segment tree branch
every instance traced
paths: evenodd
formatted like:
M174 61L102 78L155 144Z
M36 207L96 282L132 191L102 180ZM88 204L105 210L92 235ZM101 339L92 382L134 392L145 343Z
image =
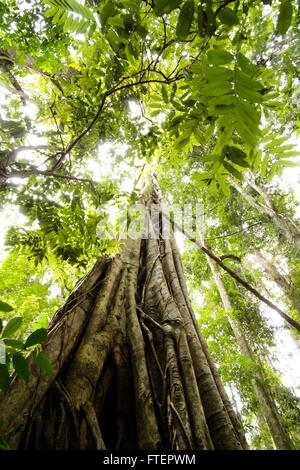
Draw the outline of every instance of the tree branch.
M235 261L241 262L241 258L233 254L225 254L220 256L219 255L220 260L224 261L222 260L226 259L231 259Z
M206 237L207 242L209 240L214 240L222 238L226 238L242 232L247 230L254 226L261 225L265 222L258 222L253 224L252 224L243 229L227 234L218 236L217 237L207 238Z
M15 149L10 152L7 157L0 162L0 169L5 170L16 160L17 156L20 152L33 150L31 151L46 150L57 150L56 146L43 145L40 145L36 146L22 146Z

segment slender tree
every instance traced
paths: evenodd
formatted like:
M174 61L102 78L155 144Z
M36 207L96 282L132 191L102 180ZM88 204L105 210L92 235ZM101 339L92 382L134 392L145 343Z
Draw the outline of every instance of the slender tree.
M294 449L294 446L285 426L282 418L277 408L272 392L262 384L264 377L263 368L257 377L253 377L252 381L252 385L260 405L263 416L269 428L272 437L277 449ZM221 297L225 312L227 312L228 320L232 328L239 348L243 355L252 361L256 362L258 360L255 356L239 322L238 318L234 317L229 313L233 311L233 306L217 267L216 263L206 254L206 258L209 265L215 282L219 291ZM204 239L201 241L206 246Z
M250 179L247 179L247 182L257 191L259 195L263 197L264 202L261 202L248 193L246 189L241 185L235 181L231 177L230 179L231 183L242 195L249 204L260 212L270 217L275 226L277 226L280 232L285 236L287 240L295 245L298 250L299 247L300 231L295 222L285 215L279 214L274 204L270 198L265 191L254 182Z

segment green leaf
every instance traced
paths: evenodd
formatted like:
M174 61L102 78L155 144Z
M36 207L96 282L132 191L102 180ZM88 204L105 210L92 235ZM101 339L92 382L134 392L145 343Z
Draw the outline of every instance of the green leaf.
M210 99L209 104L213 106L222 105L234 105L236 104L236 100L235 96L230 94L226 94L226 95L214 97L215 98Z
M272 141L265 145L265 149L267 149L271 148L276 147L290 138L289 136L285 136L272 140Z
M11 336L18 330L21 325L22 321L22 318L20 317L15 317L11 319L4 328L2 335L3 338L6 338Z
M287 144L289 145L285 145L278 147L268 149L268 152L276 155L277 158L282 158L282 156L281 154L288 156L288 154L292 154L290 155L293 156L299 155L299 152L296 151L288 152L288 150L291 150L296 146L292 144Z
M236 56L237 58L237 63L243 72L247 73L246 74L251 76L257 74L257 67L251 63L249 59L241 53L239 51Z
M46 18L48 18L52 17L57 13L58 9L56 7L52 7L52 8L47 9L44 14Z
M206 28L206 32L208 35L212 35L215 33L216 27L216 19L212 6L210 2L207 2L206 8L205 12L207 21Z
M215 81L232 80L233 76L233 71L228 68L224 67L212 66L207 69L206 73L206 77L208 81Z
M284 151L284 153L277 155L276 156L276 157L281 159L282 158L291 157L295 157L300 155L300 152L294 151L287 151L289 152ZM270 150L270 152L274 152L274 150Z
M230 82L212 82L207 84L199 91L200 96L201 95L212 96L217 96L224 95L229 92L232 91L232 86Z
M187 0L183 5L180 12L176 28L176 36L181 40L185 40L190 30L194 15L194 8L195 8L193 0Z
M225 153L226 157L236 164L240 166L245 168L249 168L250 167L249 163L245 160L247 157L246 153L244 152L240 149L234 146L227 146L226 152Z
M237 106L237 110L241 117L245 122L248 126L250 126L253 131L258 131L258 127L260 122L260 116L259 112L255 109L254 105L248 103L244 101L238 101Z
M30 334L25 343L25 348L27 348L41 343L46 339L47 335L47 331L45 328L41 328L34 331L34 332Z
M283 1L280 5L279 10L279 14L277 23L276 30L279 34L283 36L288 30L291 24L292 20L293 12L293 8L292 1L288 0L287 1Z
M247 87L244 87L239 84L236 84L236 91L238 95L242 98L246 99L248 101L256 103L261 103L265 100L264 99L263 95L259 94L258 92L254 91Z
M246 88L249 88L251 90L260 90L264 87L261 83L256 80L255 80L248 75L242 71L238 70L236 70L234 74L234 76L236 84Z
M165 103L168 104L169 100L168 97L168 93L165 85L162 85L161 90L162 96Z
M0 364L0 390L4 391L4 393L8 389L10 381L9 376L8 365L6 364Z
M246 100L260 103L264 101L264 96L257 92L256 90L261 89L262 85L257 81L252 79L248 76L242 72L237 70L235 73L235 87L236 91L240 97L245 98Z
M239 171L226 161L224 161L223 164L227 171L229 171L233 176L242 181L244 180L244 178L242 174Z
M268 154L265 154L263 161L262 160L261 172L260 174L261 178L264 178L266 174L267 169L269 160L269 158Z
M262 151L260 150L259 150L256 155L253 166L253 172L255 173L257 172L261 162L262 155Z
M274 162L272 166L270 171L267 177L267 182L270 183L274 176L275 176L278 165L278 162Z
M263 138L260 139L260 142L263 143L267 142L273 139L278 136L278 133L272 133L268 135L263 137ZM263 133L265 132L264 130Z
M137 32L139 36L143 39L145 39L147 35L148 31L143 25L139 24L137 24L136 29Z
M174 145L175 148L178 149L182 148L190 141L190 137L193 131L191 129L186 131L175 140Z
M8 304L0 300L0 311L5 312L9 312L14 310L15 309Z
M216 172L215 177L221 189L225 196L229 197L231 193L230 191L230 187L226 184L225 180L221 174L217 173Z
M204 155L206 156L201 156L201 160L205 162L212 162L221 161L222 159L221 155Z
M237 14L231 9L227 7L223 8L218 12L218 17L221 22L222 23L226 25L231 26L237 25L239 24L239 20Z
M49 360L46 355L41 352L34 358L39 366L43 372L47 373L48 375L52 375L53 373L53 369L51 364Z
M254 129L252 125L250 127L251 121L248 120L246 123L246 120L239 116L236 121L236 127L239 134L245 142L248 145L252 147L256 147L258 138L258 129Z
M202 5L198 5L197 10L197 17L198 31L200 36L203 36L205 33L205 28L207 19L206 14Z
M95 21L93 15L92 10L87 7L86 7L75 0L43 0L44 2L45 3L51 5L55 7L59 7L61 10L65 11L65 10L74 12L83 17L89 20L94 21Z
M182 3L182 0L155 0L154 7L154 12L156 16L161 17L165 14L169 13L176 8Z
M215 180L211 180L210 185L209 183L209 188L212 195L217 199L218 199L219 195L218 189L216 183L216 181Z
M300 165L298 162L291 161L287 160L280 159L280 164L287 167L299 167Z
M5 345L6 345L13 348L23 350L24 348L24 343L20 341L12 339L4 339L4 341Z
M283 166L279 165L277 171L278 176L281 177L283 172Z
M17 374L25 381L27 382L28 380L28 363L21 353L18 353L13 355L13 365Z
M200 181L204 180L208 180L212 179L212 178L211 174L207 172L201 172L203 173L196 172L198 173L194 173L191 178L193 180Z
M220 65L227 64L233 61L234 57L231 53L223 50L209 50L207 53L208 62L214 65Z

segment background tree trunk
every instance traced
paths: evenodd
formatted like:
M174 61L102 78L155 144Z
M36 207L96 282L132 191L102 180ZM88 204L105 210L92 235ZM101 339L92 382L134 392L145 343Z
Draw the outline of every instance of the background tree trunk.
M12 449L170 449L247 449L247 443L200 331L189 300L180 257L173 238L164 240L160 237L144 240L127 239L120 254L113 259L99 259L88 275L82 279L65 304L55 315L49 326L47 338L42 349L52 363L54 373L48 376L38 368L32 356L29 357L29 380L28 384L15 375L7 394L0 397L1 438L6 439ZM148 202L160 202L154 192Z
M268 426L276 447L278 449L294 449L294 446L290 438L271 392L263 383L265 378L262 370L262 372L251 380L253 388L260 405L262 413ZM228 320L231 326L239 348L242 354L255 363L255 358L250 345L245 335L242 327L237 319L230 314L233 308L228 294L215 262L207 255L206 256L207 260L213 275L214 281L216 284L220 294L224 309L227 313ZM205 248L207 247L202 236L202 243Z
M255 255L257 261L263 269L270 279L274 281L283 293L290 300L290 294L291 285L286 279L271 262L266 259L262 252L252 245L251 244L251 248Z
M239 184L231 177L228 179L235 188L244 198L249 204L260 212L269 216L274 225L278 227L279 231L284 235L286 239L295 245L298 250L300 247L300 231L294 222L288 216L284 216L279 214L275 206L269 197L263 189L254 183L251 179L247 179L248 184L259 193L265 202L261 202L250 195L246 190L246 189Z
M255 255L255 258L269 278L275 282L287 299L291 306L297 313L300 317L300 307L297 294L296 296L293 290L294 285L288 282L286 278L279 272L275 265L265 258L262 252L252 245L251 244L251 248ZM295 344L300 350L300 337L299 333L295 330L290 328L291 333L291 337Z

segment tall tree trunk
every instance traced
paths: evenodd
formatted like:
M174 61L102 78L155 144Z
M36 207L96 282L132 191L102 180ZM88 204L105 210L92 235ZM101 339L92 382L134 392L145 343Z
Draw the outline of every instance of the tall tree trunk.
M271 392L268 388L263 385L264 378L265 378L263 373L262 373L252 379L252 385L260 405L263 415L268 426L276 447L278 449L295 449L290 438ZM255 361L254 356L249 343L238 320L230 314L230 313L233 308L228 294L215 262L206 254L207 261L213 274L213 277L219 291L224 308L227 313L228 320L231 326L238 345L241 352L244 356L249 358L251 361ZM205 248L206 246L204 240L202 236L202 243Z
M267 276L274 281L290 303L292 307L298 314L300 317L300 307L298 298L293 292L293 285L289 283L286 279L278 270L275 265L265 258L262 252L255 247L251 245L251 249L254 253L257 261L263 269ZM300 336L298 332L293 329L290 329L292 338L297 347L300 348Z
M49 376L39 369L31 355L29 359L29 379L28 384L15 375L7 393L0 398L1 437L7 441L12 449L165 449L247 449L247 443L200 331L189 300L180 257L173 238L164 240L160 237L144 240L126 239L121 254L112 259L100 258L90 272L75 289L65 304L55 315L49 326L47 338L43 345L43 351L51 361L54 373ZM153 192L150 202L158 202Z
M260 411L257 411L256 414L257 420L262 431L266 430L266 428L269 429L265 419L263 415ZM268 451L269 450L274 450L274 444L272 439L270 436L269 431L267 436L266 436L262 439L261 440Z
M271 262L266 259L262 252L252 245L251 244L251 249L254 253L257 261L263 269L266 274L274 281L286 297L291 300L290 298L291 292L290 293L291 285L286 279Z
M276 208L271 200L265 191L260 187L254 183L252 179L247 179L248 184L254 188L262 197L264 199L264 203L257 200L248 193L246 189L239 184L231 177L228 177L231 183L240 193L249 204L260 212L269 216L274 224L278 227L279 231L285 236L287 240L294 244L298 248L300 248L300 229L296 226L295 222L288 217L283 215L279 214Z
M298 297L293 292L293 283L289 283L286 278L286 277L281 274L276 267L276 266L269 261L260 250L253 246L251 248L255 255L257 261L263 269L269 278L275 282L281 291L286 297L289 302L290 302L292 306L297 312L300 316L300 306L298 302Z

